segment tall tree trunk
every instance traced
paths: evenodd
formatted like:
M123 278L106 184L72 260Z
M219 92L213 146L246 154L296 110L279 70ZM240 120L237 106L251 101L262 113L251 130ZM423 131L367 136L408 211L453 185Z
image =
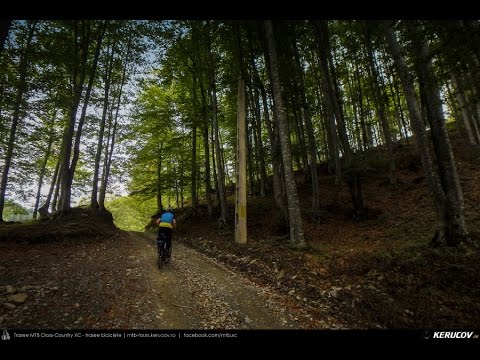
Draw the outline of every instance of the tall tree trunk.
M373 50L371 40L368 24L364 24L366 28L365 33L365 42L367 51L367 55L369 62L372 81L372 85L374 89L376 106L382 129L386 144L389 157L390 184L396 187L397 185L396 170L392 141L385 109L385 99L387 98L384 93L380 88L381 84L381 79L379 76L373 54Z
M358 109L357 105L358 101L355 94L354 85L354 81L355 73L351 76L348 76L346 83L348 87L348 91L351 95L351 106L354 120L351 124L351 128L352 134L354 134L353 138L355 139L355 144L358 151L363 151L362 140L360 134L360 130L361 128L359 124ZM352 77L353 76L353 80Z
M338 82L335 67L333 61L331 49L327 52L327 59L329 64L330 82L332 91L333 107L334 109L338 132L342 146L346 164L348 168L353 165L353 152L350 145L346 128L345 120ZM327 30L328 29L326 21L324 24L324 29ZM328 31L325 35L328 42ZM327 49L330 49L329 44Z
M184 206L184 188L183 190L184 184L184 169L183 158L181 159L180 176L180 206L183 210Z
M161 178L162 162L162 158L163 142L158 143L157 162L157 190L156 194L157 204L157 212L161 212L163 208L162 207L162 185Z
M357 61L355 61L355 69L354 76L356 79L358 95L359 113L360 122L362 133L362 139L363 149L365 152L368 148L369 143L369 139L367 135L367 129L365 121L365 114L363 104L363 97L362 86L361 84L359 70Z
M197 164L197 120L195 115L192 120L192 149L191 172L191 190L192 208L196 209L198 205L197 186L196 170ZM197 77L195 71L193 74L193 80L192 97L193 101L194 111L196 111L198 107L197 106ZM183 173L182 178L183 180Z
M97 71L97 66L104 34L106 29L107 24L103 23L100 28L97 40L94 57L91 70L90 71L84 102L82 109L81 115L78 123L77 130L75 136L75 141L72 159L69 172L69 175L73 181L73 179L76 168L77 163L80 155L80 148L81 138L86 117L86 112L88 108L90 97ZM106 116L106 111L104 108L104 112ZM108 98L107 100L107 108L108 106ZM102 121L104 122L103 117L102 115ZM113 46L112 49L113 52Z
M469 69L466 64L462 64L462 69L464 73L464 78L467 85L468 90L464 93L470 114L471 114L472 123L475 134L480 143L480 101L477 89L479 85L475 82L480 80L480 76L475 74L475 70ZM469 65L472 67L475 66L476 70L480 67L476 64L474 65ZM474 71L474 75L470 74Z
M218 159L216 158L215 154L215 150L216 152L214 132L213 121L210 128L210 141L212 145L211 148L211 158L212 162L213 178L215 193L216 198L216 202L214 206L217 207L220 203L220 197L218 189L219 189L217 171L217 166L216 164Z
M178 172L177 170L178 170L174 162L173 163L174 159L173 156L171 160L174 165L173 166L173 170L174 178L173 180L174 182L175 200L176 207L178 208L180 207L179 196L179 182L177 176Z
M110 88L111 84L114 61L114 44L112 44L112 51L109 57L107 48L107 54L108 60L105 69L105 77L104 79L105 83L103 107L102 115L97 143L97 146L95 158L94 172L93 176L91 197L90 202L90 209L98 209L99 205L97 197L98 197L98 188L100 165L103 147L105 127L109 104Z
M203 139L205 158L204 157L205 165L205 197L207 205L207 208L209 216L212 216L213 212L213 204L211 195L212 191L211 184L210 152L209 147L209 142L208 125L206 117L206 112L203 127Z
M40 214L40 217L44 217L48 214L48 210L50 206L51 202L51 199L57 182L60 164L60 159L57 159L57 161L53 176L51 182L48 194L46 199L42 206L38 209L38 213Z
M277 206L281 211L282 217L285 224L288 220L288 209L286 203L286 198L283 185L283 166L281 157L280 140L278 136L278 128L273 125L270 119L270 116L266 92L262 83L260 81L260 91L262 98L263 109L265 122L266 123L271 145L272 171L273 171L272 178L274 197ZM274 122L277 123L276 116L274 113Z
M264 24L269 53L270 67L274 100L274 109L277 115L277 124L279 131L285 180L288 208L290 231L290 240L294 243L300 246L305 246L305 242L299 200L293 171L289 136L287 128L285 113L281 91L280 78L279 74L275 39L273 31L273 25L271 20L266 20Z
M248 195L251 196L256 195L254 176L255 171L253 163L253 149L252 138L251 134L247 129L246 134L247 147L248 149L247 154L248 170L249 168L248 175L249 180L248 191Z
M294 133L296 136L296 151L294 150L294 155L297 160L297 165L298 169L302 169L306 172L309 167L309 160L307 152L307 147L306 145L302 119L302 110L301 105L298 101L298 98L296 94L298 90L296 85L294 91L290 97L290 102L287 102L286 106L286 110L288 110L288 104L290 104L292 113L293 113L293 127L295 131ZM287 126L292 123L289 119L288 113L290 112L286 111L287 121Z
M199 76L199 81L201 97L202 105L202 115L203 119L202 128L203 137L205 170L205 199L207 204L207 208L209 216L212 216L213 212L213 205L211 195L212 192L211 183L210 152L209 145L208 117L207 114L207 101L203 79L202 73Z
M305 92L304 71L303 67L301 64L296 43L296 37L294 37L291 43L293 50L297 79L299 83L299 88L301 100L303 108L304 121L306 129L308 141L308 148L310 160L310 165L312 185L312 210L314 214L313 217L314 221L319 222L320 198L317 167L316 145L313 126L311 120L310 109L308 105Z
M224 170L225 180L225 184L229 184L232 185L233 183L230 177L227 166L224 164L226 164L225 157L225 150L222 146L221 152L222 158L222 167L225 171ZM223 142L220 136L220 143L224 143Z
M322 75L324 78L323 85L324 83L324 92L326 95L325 103L326 107L326 114L328 121L328 136L330 147L330 151L334 167L335 175L335 185L340 185L342 176L342 169L340 157L340 153L339 142L337 134L337 127L335 121L335 114L333 102L333 95L329 84L328 73L328 67L322 66Z
M213 120L213 127L215 138L214 144L217 162L218 192L221 210L218 227L223 228L226 224L227 211L224 172L222 161L221 147L220 143L218 122L216 85L214 61L211 46L211 37L209 24L207 21L207 46L209 58L209 62L210 84L212 100Z
M328 60L330 76L330 82L332 91L333 107L334 108L338 132L342 146L345 159L346 170L344 172L344 177L349 189L352 201L354 219L364 220L366 216L366 211L363 203L362 184L362 178L360 169L357 166L353 151L349 142L348 135L346 129L345 119L337 76L332 54L332 50L330 46L329 34L327 21L320 21L320 24L324 38L326 53L326 59Z
M51 181L55 181L54 188L54 193L52 202L51 213L55 213L59 207L60 203L60 198L59 200L60 195L61 185L61 162L60 164L61 158L59 158L58 168L58 172L55 180Z
M41 195L41 191L43 183L43 179L46 171L46 167L50 156L54 138L54 131L53 127L57 112L58 111L54 110L49 127L50 132L49 135L47 148L42 165L40 172L39 181L37 189L36 199L34 207L33 218L36 219Z
M197 187L196 170L197 164L197 127L196 123L193 123L192 128L192 150L191 171L192 175L191 184L191 191L192 207L193 209L197 208L198 204Z
M416 22L409 22L409 31L413 40L413 48L415 55L415 63L420 85L420 91L424 93L427 115L430 120L432 138L438 166L441 184L445 195L445 203L446 207L445 220L445 243L449 246L457 246L468 239L468 233L465 221L464 210L464 203L462 190L455 163L452 149L447 132L438 85L432 67L430 53L423 39L420 28ZM443 243L443 239L436 239L440 244Z
M64 129L62 144L63 151L61 155L62 160L60 168L60 196L58 210L63 213L69 211L71 200L71 189L73 178L73 174L70 170L70 161L72 153L72 145L77 113L81 98L86 74L86 67L88 56L88 50L90 38L90 21L82 21L81 38L81 44L77 43L78 22L75 23L74 45L77 52L74 54L75 64L73 71L73 92L69 112L69 118ZM77 64L79 55L80 57L80 64ZM82 51L78 55L78 47Z
M253 146L251 150L255 152L253 157L254 163L254 171L253 176L254 180L255 188L256 189L254 193L257 195L261 192L260 187L261 187L260 170L259 158L258 149L258 143L256 133L254 129L252 127L252 132ZM226 171L227 176L228 178L228 171Z
M118 105L117 107L116 114L113 121L113 127L111 130L111 121L110 119L107 143L105 148L104 163L98 201L100 211L105 211L105 204L106 192L108 184L109 179L115 141L118 115ZM121 89L120 92L121 95Z
M363 203L363 198L361 184L361 172L356 166L354 155L349 143L348 136L346 130L345 124L334 67L328 36L328 24L324 21L313 21L316 30L317 40L321 55L320 59L322 71L327 89L326 93L334 111L337 123L339 135L344 152L345 164L346 170L344 174L345 179L348 184L353 206L353 216L358 219L362 220L366 217L366 212Z
M277 177L278 195L276 198L276 202L280 209L282 214L284 224L289 224L289 214L287 194L286 188L285 177L285 173L282 154L280 135L278 124L279 121L277 112L275 110L274 105L272 105L273 114L273 123L272 123L274 138L274 148L276 160L278 163L277 172L278 170ZM272 84L272 81L269 82Z
M382 25L390 52L394 60L394 64L401 80L407 104L413 131L425 173L427 178L437 217L434 241L445 239L445 230L446 226L445 217L446 212L445 205L445 195L440 183L440 180L433 163L424 123L416 97L413 77L407 66L400 47L390 21L384 21Z
M469 136L472 145L473 144L480 143L480 134L475 132L474 120L471 113L468 108L464 90L462 82L459 79L458 75L453 70L452 74L452 78L455 89L456 98L461 111L463 121L466 131Z
M271 153L272 161L274 198L277 206L280 210L281 214L281 223L286 225L289 221L287 199L285 187L284 173L278 126L278 120L276 111L273 111L273 125L270 119L269 108L266 91L264 86L259 76L256 68L254 68L254 74L261 93L265 121L269 135L271 146ZM263 23L259 21L257 24L259 26L258 31L261 37L263 48L263 52L267 73L271 85L272 83L272 74L268 57L269 52Z
M246 118L246 104L245 83L243 78L240 78L238 82L237 121L237 133L236 156L236 183L235 206L235 243L244 244L247 242L247 199L246 166L246 131L247 127Z
M459 93L460 92L455 91L456 97L453 93L451 87L447 81L446 85L447 93L450 100L450 107L454 115L456 122L456 126L460 133L463 138L468 138L471 145L477 144L476 142L469 122L463 111L463 102ZM452 85L455 86L455 79L452 75Z
M200 89L202 116L201 129L203 137L205 172L205 199L207 206L209 216L211 216L213 212L213 207L211 195L211 184L210 175L211 177L210 162L208 125L207 106L207 102L204 83L204 73L202 65L202 55L200 49L201 44L203 44L202 37L202 33L198 31L198 27L194 26L192 28L192 38L194 47L193 56L185 49L191 60L192 61L194 77L194 88L196 88L196 81L198 80ZM198 167L192 163L192 176L196 179L200 178ZM193 94L195 98L193 102L196 102L196 89ZM198 205L198 194L195 192L197 198L196 202ZM197 151L192 149L192 151Z
M255 129L254 130L256 135L258 156L260 164L259 163L260 171L260 181L261 179L260 188L260 196L264 197L268 189L268 180L266 170L265 155L264 146L262 138L261 120L260 109L259 97L260 95L257 87L254 87L253 92L254 101L252 101L254 108Z
M255 130L257 135L258 143L258 150L260 165L260 177L261 179L260 194L263 198L269 190L269 185L267 173L267 167L265 161L265 150L262 137L262 122L261 117L260 96L259 87L263 86L259 78L254 59L253 46L252 48L251 40L252 36L249 34L250 63L251 73L251 79L253 91L253 98L252 103L254 108L255 122Z
M398 87L398 77L395 72L393 66L387 62L386 62L385 66L387 74L391 79L389 83L391 92L392 93L395 110L395 113L397 117L397 123L400 119L399 130L401 139L405 138L407 144L409 144L408 128L405 120L404 111L401 100L400 95L400 91ZM383 55L386 59L387 53L384 45L383 50Z
M400 92L397 88L397 80L396 82L394 77L395 89L396 97L399 110L400 114L400 117L404 131L405 135L406 143L409 144L409 139L407 123L405 119L404 113L404 109L403 109L401 100L400 96Z
M388 85L392 96L395 118L399 132L401 142L406 139L406 129L404 129L403 125L404 123L403 114L401 110L401 104L396 101L397 100L396 89L395 89L393 81L388 81Z
M112 116L109 117L109 126L106 147L105 145L104 163L102 171L101 181L98 198L98 202L100 211L105 211L105 201L108 182L110 174L110 170L115 142L117 124L123 89L126 82L127 67L130 60L130 47L127 47L120 84L116 100L115 113L113 120L113 130L112 127Z
M17 92L15 99L13 116L9 134L7 149L5 157L0 186L0 222L3 222L3 213L9 172L13 155L14 146L15 144L16 132L20 117L24 94L27 90L27 83L26 81L29 64L29 60L26 52L29 51L35 30L36 24L35 22L28 22L28 30L26 42L22 50L21 56L19 63L18 71L20 75Z
M325 135L327 143L326 150L328 154L327 160L328 162L328 172L331 174L335 173L335 185L339 185L341 182L341 165L339 156L338 139L336 132L335 116L333 109L333 100L331 100L331 93L327 81L327 77L321 63L317 66L321 69L322 81L321 80L317 70L315 73L316 80L318 84L317 89L317 96L320 106L324 109L323 126L325 130ZM314 53L313 59L317 59L316 63L319 63L318 58ZM320 95L321 89L325 96Z

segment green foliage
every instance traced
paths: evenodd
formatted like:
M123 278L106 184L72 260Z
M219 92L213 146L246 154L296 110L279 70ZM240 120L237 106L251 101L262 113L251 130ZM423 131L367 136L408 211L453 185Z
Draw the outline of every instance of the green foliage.
M164 202L171 202L181 192L185 201L190 196L192 172L196 174L198 197L203 198L205 183L205 156L210 158L210 178L213 186L212 131L212 71L214 75L218 106L219 139L221 143L227 180L235 179L233 172L235 161L238 75L243 73L247 86L247 115L249 138L249 151L254 179L258 182L259 154L253 135L253 110L260 87L265 87L270 118L273 122L269 76L263 53L262 21L206 21L196 20L152 21L98 20L22 21L14 21L0 59L0 154L5 154L18 89L20 61L22 56L28 60L26 76L28 87L24 93L7 192L30 200L35 197L36 187L51 142L51 147L43 177L43 194L50 183L60 153L64 129L69 120L75 85L79 81L83 39L88 39L86 74L91 70L97 37L105 25L105 32L81 141L81 154L74 176L72 193L74 198L83 197L88 204L105 86L105 73L111 57L113 69L104 146L113 126L115 113L119 112L109 189L121 182L140 201L155 202L155 197L161 194ZM377 22L344 20L328 21L330 48L342 108L351 145L357 151L364 141L360 123L366 123L365 136L382 144L384 138L379 122L375 86L380 90L392 136L398 138L400 109L409 127L407 108L391 58L385 50L385 43ZM314 21L293 20L276 22L276 33L286 111L289 118L294 158L300 158L305 148L296 134L296 117L302 125L302 112L298 89L299 75L292 71L293 43L297 47L307 102L312 120L317 150L322 161L326 156L328 137L326 132L329 113L320 65L321 56ZM470 21L456 22L438 22L426 21L424 25L437 75L442 84L450 80L453 71L459 77L472 66L467 55L474 55L478 38L478 23ZM270 172L270 141L260 99L259 107L265 162ZM398 22L396 26L402 46L409 46L404 22ZM375 169L384 169L388 164L387 159L374 157L368 164ZM35 24L35 33L29 49L25 49L28 24ZM372 77L367 44L371 45L378 76ZM472 93L476 77L463 79L468 94ZM210 154L205 154L203 133L205 125L208 130ZM196 127L196 158L192 159L192 129ZM126 84L117 103L124 72ZM456 67L459 59L465 59L465 66ZM79 102L83 106L85 90Z
M132 231L144 231L145 226L149 223L152 215L156 213L156 202L155 198L145 199L140 196L126 196L124 197L120 197L106 203L106 207L113 215L115 225L121 229Z
M8 219L14 215L28 215L29 213L27 209L11 200L6 200L4 209L3 213L3 217L4 219Z
M127 141L131 144L128 149L130 154L129 171L131 179L128 188L131 194L135 194L145 199L149 199L156 196L159 192L164 196L174 198L179 189L183 184L183 193L187 195L189 186L189 174L191 159L191 150L189 149L191 141L191 132L185 130L191 120L191 108L187 106L191 103L188 97L188 92L183 89L181 84L174 81L169 82L165 81L160 85L152 81L143 83L141 91L136 101L133 115L136 122L131 126Z

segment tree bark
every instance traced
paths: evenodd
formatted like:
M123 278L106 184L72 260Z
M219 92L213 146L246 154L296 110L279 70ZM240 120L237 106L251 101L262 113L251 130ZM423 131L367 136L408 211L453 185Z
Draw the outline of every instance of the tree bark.
M284 174L281 149L279 136L277 115L276 111L273 111L273 125L270 119L269 108L266 91L264 86L260 79L257 69L255 67L255 78L261 93L265 121L271 144L271 153L272 161L274 198L277 206L280 210L281 214L281 220L282 224L287 224L289 220L284 178ZM269 59L268 58L268 46L263 25L262 22L258 22L259 28L258 30L262 41L265 64L270 84L272 84L272 76Z
M468 109L467 102L465 95L465 90L461 81L454 70L452 73L452 78L455 89L455 93L458 104L460 108L463 122L466 131L469 137L471 144L480 144L480 134L475 129L475 120L472 115L470 110Z
M197 121L195 116L192 120L192 149L191 172L191 190L192 208L196 209L198 205L197 186L196 172L197 162ZM197 77L195 71L193 74L193 80L192 97L193 101L194 111L196 111L197 107L197 89L196 91L197 83Z
M219 136L218 116L217 109L217 104L216 83L213 56L211 46L211 37L209 24L207 21L207 47L209 58L210 87L212 99L213 121L213 126L215 138L214 142L216 159L218 183L218 193L221 210L218 227L223 228L226 224L227 211L224 172L222 161L221 146Z
M448 96L450 99L450 110L451 108L453 113L456 121L456 126L460 133L463 138L468 138L471 145L477 144L476 143L470 124L467 117L463 110L463 101L458 91L455 91L455 96L450 86L447 81L446 87ZM455 78L452 74L452 84L456 89L455 82Z
M384 21L382 25L390 52L393 58L397 72L401 80L410 117L412 127L424 170L427 178L436 213L436 228L434 241L445 239L445 227L446 229L445 216L446 212L445 205L445 195L441 186L436 170L434 166L426 133L425 126L416 97L413 77L408 68L390 21Z
M373 50L371 44L371 39L368 27L368 24L364 24L366 28L365 33L365 41L370 68L371 77L375 95L375 101L377 110L386 144L389 157L390 184L397 187L396 168L392 141L385 109L386 96L380 88L381 80L379 76L373 54Z
M161 178L162 162L162 158L163 142L158 143L157 162L157 190L156 194L157 204L157 212L159 213L163 210L162 203L162 187Z
M95 158L94 172L93 176L91 197L90 202L90 209L99 209L98 196L98 183L99 179L100 163L102 154L104 138L105 127L109 104L110 88L111 84L114 60L114 44L112 44L112 51L109 57L107 48L107 63L105 67L105 79L104 77L105 84L103 104L102 118L101 119L99 133L97 141L97 146Z
M274 99L274 109L277 115L277 124L279 131L286 188L287 199L290 230L290 240L299 246L305 246L305 242L303 229L302 218L292 164L290 143L283 103L278 66L276 47L276 42L273 31L273 25L271 20L266 20L264 24L269 53L269 57L272 83L272 87Z
M3 213L9 172L13 155L17 128L21 114L21 109L24 95L28 88L26 79L29 65L29 59L26 52L29 51L35 30L36 24L37 23L28 21L27 26L27 38L21 54L18 70L20 77L19 79L17 93L15 99L12 122L10 128L7 149L5 157L0 186L0 222L3 222Z
M59 158L59 162L57 166L58 170L57 175L56 173L56 178L51 181L55 181L54 188L54 192L51 210L52 213L55 213L59 207L59 198L61 187L61 158Z
M260 83L260 92L262 97L262 101L264 113L264 117L269 135L271 146L270 145L272 162L272 181L274 197L277 206L281 211L282 217L285 224L288 220L288 209L286 203L286 198L283 183L283 167L281 155L280 143L278 135L278 128L272 125L270 118L270 116L266 92L262 83ZM276 116L274 113L274 122L277 123Z
M237 122L237 142L236 146L237 150L236 163L236 188L235 211L235 243L244 244L247 242L247 193L246 170L246 104L245 83L243 78L240 78L238 82Z
M361 184L361 171L356 167L354 155L349 143L348 136L346 130L345 124L334 67L332 56L329 43L328 32L328 24L323 20L313 22L316 30L317 40L321 54L320 59L321 67L329 103L334 111L340 139L342 145L345 162L345 166L344 177L347 184L348 184L353 206L353 216L362 221L366 216L366 212L363 203L363 198Z
M320 197L319 188L317 167L316 144L309 106L306 97L305 91L304 70L301 64L296 43L296 36L291 43L295 61L295 70L296 77L299 83L299 88L301 100L303 108L304 121L306 129L308 141L308 146L312 185L312 210L314 213L313 219L317 222L319 221L318 214L320 207Z
M268 189L268 180L266 170L265 157L264 146L262 138L261 127L261 120L259 98L260 95L257 86L253 90L254 101L251 101L251 103L254 108L254 129L258 155L260 175L260 196L263 197L265 196Z
M202 114L203 120L202 124L203 142L204 148L205 180L205 199L207 204L207 208L209 216L212 216L213 212L213 205L211 195L212 192L211 183L210 152L209 145L208 117L207 114L207 101L203 79L203 75L200 73L199 80L200 92L201 96L202 110Z
M53 176L51 182L48 194L46 199L42 206L38 209L38 213L40 214L40 217L44 217L48 214L48 210L50 206L51 202L51 199L57 182L60 164L60 159L57 159L57 161Z
M430 120L432 138L437 161L441 184L445 195L445 206L446 210L445 217L445 244L449 246L458 246L463 242L468 240L468 231L465 223L463 194L455 163L452 149L447 132L438 85L432 67L430 54L420 29L416 22L409 22L409 32L413 40L413 49L415 56L415 63L420 85L420 91L424 93L424 97L427 115ZM435 239L439 244L443 244L443 239Z
M199 45L204 44L201 32L197 31L198 27L192 27L192 37L194 48L193 56L192 57L188 51L187 53L190 57L194 70L194 78L196 73L201 96L201 114L202 116L201 129L203 137L204 152L205 176L204 180L205 182L205 199L207 206L209 216L212 216L213 211L213 207L211 195L212 190L211 187L211 174L210 161L209 138L208 124L207 105L207 98L205 93L204 78L205 73L202 69L202 57ZM197 175L198 169L195 163L195 174L193 175L195 179L199 179L201 175ZM196 97L196 92L193 93ZM192 172L193 170L193 164L192 166Z
M307 153L307 147L305 141L305 137L303 128L301 104L298 102L298 98L296 94L298 90L296 85L294 91L290 95L290 100L285 104L286 108L287 126L293 123L294 133L297 137L292 140L296 140L296 147L293 148L293 155L296 160L297 166L298 169L302 169L306 172L309 167L309 159ZM291 111L293 114L293 122L289 118L288 104L291 106Z
M45 175L46 169L47 164L50 157L52 147L54 138L54 132L53 128L56 115L57 111L54 110L49 128L50 131L48 139L48 143L47 147L40 172L39 181L37 189L36 199L34 207L33 218L36 219L41 195L41 191L43 183L43 179Z
M60 168L60 196L58 210L61 212L68 212L70 208L71 198L71 188L73 179L73 175L70 170L70 163L72 152L72 145L77 113L81 98L86 74L86 67L88 56L88 50L90 38L90 21L82 21L81 38L81 44L77 43L78 22L75 23L74 46L76 50L74 55L75 61L73 72L73 92L70 107L69 118L63 132L62 149L63 151L61 155L62 160ZM80 55L80 65L77 62ZM77 52L79 47L81 51L80 54Z
M399 126L399 130L401 139L405 139L408 146L409 140L408 129L404 114L404 110L402 104L400 96L400 91L398 87L398 78L392 65L387 62L385 66L388 76L392 79L389 83L391 92L392 93L396 116L400 119ZM383 47L383 51L384 57L387 57L387 53L385 47Z
M338 139L336 132L335 116L333 109L333 102L327 81L327 76L325 73L326 69L321 62L318 66L323 80L321 81L317 71L315 74L318 85L317 90L317 95L320 106L324 109L323 125L325 129L325 134L327 145L325 148L328 154L327 158L328 164L328 170L329 174L335 173L335 185L339 185L341 182L341 178L342 174L339 154ZM319 95L322 89L324 96ZM317 63L319 62L317 58Z
M247 129L246 134L247 147L248 149L246 153L246 154L248 166L248 176L249 180L248 191L249 196L252 196L256 194L255 188L254 173L255 172L253 162L253 149L252 138L251 134L250 134Z
M127 69L130 59L131 48L127 47L124 61L122 74L116 99L115 114L112 120L113 106L109 116L109 125L107 135L107 141L105 147L104 161L98 198L98 202L100 211L105 211L105 204L106 192L108 184L113 153L115 142L117 125L120 106L123 93L123 89L127 79ZM113 120L113 126L111 125Z
M356 79L357 89L358 93L359 115L362 134L363 151L367 151L369 144L369 139L367 135L367 129L365 121L365 114L363 104L363 95L362 88L359 71L358 64L357 60L356 62L355 60L355 69L354 76Z
M119 102L117 106L116 114L113 121L113 128L110 120L109 127L109 135L107 140L107 144L105 148L104 163L102 174L102 177L99 194L99 199L98 199L100 211L105 211L105 204L106 192L110 175L110 170L111 166L114 147L115 143L116 133L118 114L118 110ZM120 91L119 100L121 96L121 89Z
M262 86L258 74L255 64L252 46L250 41L250 66L252 70L252 80L253 96L254 100L252 103L254 107L255 123L255 128L258 144L258 150L260 165L260 180L261 178L260 194L263 198L269 190L268 176L267 175L265 159L265 151L262 136L262 123L261 119L260 98L259 86ZM251 35L248 39L251 40Z

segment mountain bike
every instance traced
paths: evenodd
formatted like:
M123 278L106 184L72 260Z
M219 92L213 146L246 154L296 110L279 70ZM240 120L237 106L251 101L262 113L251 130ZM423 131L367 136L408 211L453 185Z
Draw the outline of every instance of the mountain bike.
M160 232L158 240L157 238L158 258L158 265L159 269L162 269L164 263L167 264L170 260L172 248L172 247L171 243L169 248L167 248L167 242L166 233L161 233Z

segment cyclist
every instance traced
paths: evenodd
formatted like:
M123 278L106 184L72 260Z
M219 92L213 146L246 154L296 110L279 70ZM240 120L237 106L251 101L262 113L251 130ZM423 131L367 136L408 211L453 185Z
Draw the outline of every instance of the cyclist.
M171 244L173 228L174 230L176 227L176 221L175 216L170 206L168 206L166 210L162 212L161 216L155 221L159 226L157 244L160 239L161 233L165 233L166 243L166 247L169 251Z

